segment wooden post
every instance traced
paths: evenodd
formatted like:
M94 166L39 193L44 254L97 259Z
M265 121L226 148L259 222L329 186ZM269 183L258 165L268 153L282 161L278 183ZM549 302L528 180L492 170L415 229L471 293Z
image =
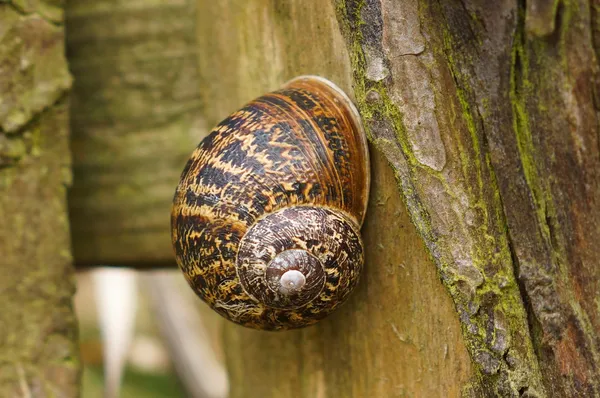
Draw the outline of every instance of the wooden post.
M461 336L460 327L450 297L439 282L435 267L403 204L392 170L380 151L372 150L373 182L367 220L363 229L366 251L366 268L358 289L340 310L315 326L303 330L275 333L252 331L223 321L224 344L229 372L232 397L376 397L399 396L456 396L473 375L471 363ZM276 88L288 79L301 74L318 74L331 79L352 95L352 67L348 50L336 19L336 9L332 4L318 0L277 2L228 0L220 2L198 2L200 83L207 123L213 125L243 103L264 92Z
M62 6L58 3L7 1L0 5L0 397L79 396L79 362L76 344L77 328L72 306L74 285L67 213L66 190L71 183L70 154L68 143L68 107L67 92L72 84L64 54L64 31Z
M600 394L600 265L600 177L597 93L598 8L583 0L549 3L540 1L483 3L373 0L306 1L227 0L216 2L198 1L200 81L208 124L212 125L246 101L300 74L319 74L331 79L355 97L373 145L373 190L364 232L367 249L366 272L356 294L339 312L318 325L305 330L275 334L255 332L224 323L224 337L233 397L396 396L594 396Z

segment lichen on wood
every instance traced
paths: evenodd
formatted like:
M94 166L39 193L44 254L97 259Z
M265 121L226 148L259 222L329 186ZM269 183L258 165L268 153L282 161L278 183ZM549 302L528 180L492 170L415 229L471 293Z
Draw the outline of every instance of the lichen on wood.
M372 140L393 165L411 216L439 269L440 276L454 300L463 328L465 341L481 376L464 391L466 395L546 396L558 391L564 396L574 396L582 388L591 395L598 394L598 305L593 303L599 292L598 250L593 242L598 241L600 216L597 203L599 196L597 119L593 109L597 64L591 44L589 6L584 2L497 2L485 7L474 1L432 3L418 0L406 2L338 0L338 16L352 53L355 94ZM404 43L389 45L394 20L405 21L404 35ZM374 68L387 71L373 79ZM575 190L577 200L569 195Z
M2 274L0 281L0 348L0 396L77 396L79 389L79 363L76 343L77 329L71 301L74 291L73 270L70 253L69 230L66 206L66 190L71 181L70 158L68 143L68 102L66 93L71 83L64 54L64 29L61 16L61 7L45 2L28 3L27 7L17 1L0 3L0 136L0 266Z

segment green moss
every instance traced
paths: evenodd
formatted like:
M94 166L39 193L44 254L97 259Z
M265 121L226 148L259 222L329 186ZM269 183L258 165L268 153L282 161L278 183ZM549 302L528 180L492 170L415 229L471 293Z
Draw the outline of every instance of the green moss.
M461 73L454 56L455 51L452 37L449 31L446 27L441 27L443 38L443 51L440 51L446 59L451 73L455 82L456 93L460 106L461 104L460 115L465 123L471 139L471 148L473 152L473 156L469 156L466 148L462 145L462 141L458 135L458 131L455 132L455 141L459 147L461 163L464 178L468 180L472 170L476 175L480 197L483 193L484 183L483 179L481 157L482 159L481 145L471 106L468 100L469 95L463 87L469 87L468 79ZM472 63L471 59L468 63ZM486 208L486 205L481 208Z
M369 122L373 121L376 117L383 118L391 123L396 134L397 142L401 145L403 153L411 169L418 164L406 136L406 131L402 121L402 114L390 98L383 83L367 81L366 77L366 61L364 52L362 48L362 34L360 29L351 29L350 25L360 26L363 22L359 14L365 3L361 0L355 1L354 15L347 15L347 4L345 0L337 0L336 9L342 30L349 44L349 53L354 75L354 92L357 106L365 122L365 130L370 141L378 146L371 130ZM434 241L432 230L426 210L420 202L408 200L408 198L418 198L413 186L406 184L399 187L409 208L414 223L426 242ZM368 92L375 92L378 96L378 101L370 102L367 98ZM401 185L402 178L396 171L396 176Z
M148 373L137 371L131 368L126 368L125 371L122 388L120 396L124 398L135 398L184 397L185 395L177 379L171 374L166 374ZM86 367L84 371L83 386L82 388L84 396L89 398L102 397L104 380L101 367Z
M481 117L473 107L467 76L462 76L457 62L454 58L455 51L451 33L445 28L441 28L443 42L440 48L435 48L435 42L430 43L438 58L444 57L456 83L456 92L459 109L450 108L452 118L462 118L470 138L469 147L464 147L464 138L460 131L453 130L455 141L459 148L460 166L465 180L472 209L480 214L483 221L479 227L479 232L467 232L475 241L472 255L473 265L483 275L483 284L474 288L473 282L458 274L449 249L442 239L438 239L432 226L427 207L421 202L414 175L427 172L442 184L449 195L454 193L444 175L421 165L414 155L403 121L403 114L391 99L383 82L374 82L366 79L366 61L362 46L363 38L359 29L350 29L350 26L360 26L360 9L363 3L354 8L354 15L347 15L346 2L341 0L336 4L343 31L348 41L354 74L354 87L357 104L363 118L370 141L379 146L370 127L372 121L383 120L390 123L394 129L397 142L408 165L408 178L396 170L399 186L412 220L423 239L449 293L454 301L458 311L473 311L461 318L465 345L477 363L477 358L490 358L492 365L481 363L476 378L480 384L494 387L496 382L500 384L500 373L510 373L513 380L527 380L528 376L521 373L538 371L524 366L509 370L502 353L494 352L492 348L499 337L495 328L488 336L490 304L486 302L490 296L499 301L490 308L504 315L507 340L526 331L524 308L513 270L510 250L507 238L508 229L502 208L501 197L489 154L484 153L476 119ZM528 352L528 363L533 367L537 366L533 352ZM493 263L496 271L493 276L486 276L486 270ZM495 222L489 223L488 211L494 211ZM467 228L467 225L458 225L454 228ZM473 290L472 294L465 291L465 287ZM486 311L479 311L479 307L486 307ZM475 390L466 385L465 390ZM424 12L420 9L421 19Z
M543 237L547 244L551 248L551 232L547 220L549 215L554 213L551 195L546 186L540 178L535 157L535 149L526 102L528 96L530 96L533 85L529 80L529 60L525 46L524 30L520 29L516 35L513 46L510 76L510 97L513 113L513 129L516 136L516 140L524 176L534 201L538 223Z

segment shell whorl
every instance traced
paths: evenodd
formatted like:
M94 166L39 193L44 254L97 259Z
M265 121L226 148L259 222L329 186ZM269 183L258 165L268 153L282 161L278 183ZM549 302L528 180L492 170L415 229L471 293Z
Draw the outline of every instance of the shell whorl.
M281 90L259 97L225 119L203 140L187 163L175 194L172 216L172 239L177 261L195 292L215 310L229 319L246 326L270 330L294 328L309 325L324 317L342 302L356 284L363 262L363 251L359 231L365 213L369 187L369 163L365 137L355 109L348 98L330 82L317 77L301 77L290 82Z
M363 254L358 225L335 211L325 208L301 206L296 206L273 213L262 219L249 229L240 244L237 260L237 272L243 287L248 293L266 306L285 309L301 307L310 303L312 311L324 310L331 305L331 300L342 300L351 291L358 279L362 266ZM291 286L282 283L282 279L289 282L300 282Z

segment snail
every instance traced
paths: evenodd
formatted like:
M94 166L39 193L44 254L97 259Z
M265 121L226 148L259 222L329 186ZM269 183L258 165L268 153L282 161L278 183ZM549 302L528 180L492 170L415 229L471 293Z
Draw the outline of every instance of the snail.
M343 91L326 79L314 76L301 76L288 82L280 89L255 99L219 123L198 146L185 166L175 193L171 216L172 240L177 262L193 290L217 312L233 322L256 329L279 330L308 326L323 318L344 302L357 284L364 263L364 252L360 231L365 215L369 193L370 173L367 141L357 110Z

